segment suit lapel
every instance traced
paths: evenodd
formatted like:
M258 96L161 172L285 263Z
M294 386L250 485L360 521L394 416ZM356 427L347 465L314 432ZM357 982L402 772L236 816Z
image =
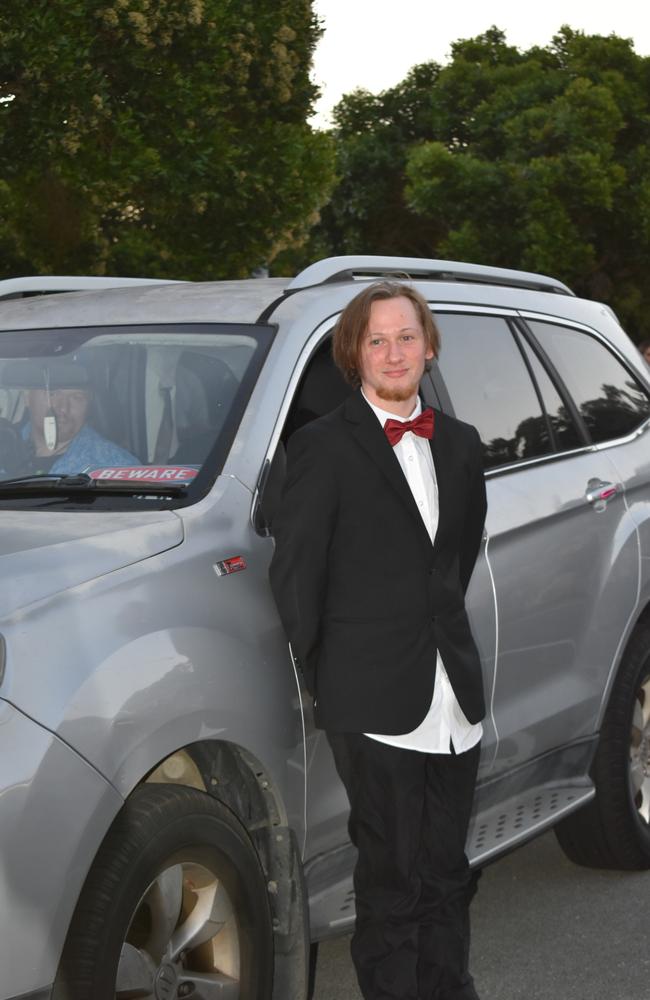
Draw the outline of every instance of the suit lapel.
M352 426L352 434L360 445L380 469L390 485L395 491L423 534L425 540L430 545L430 538L399 462L377 418L358 390L344 403L344 415ZM436 475L438 479L438 468L436 464ZM434 465L436 460L434 452Z
M438 527L434 541L434 551L440 542L442 535L442 529L444 525L448 509L448 497L447 488L449 484L449 478L446 473L447 469L445 458L444 439L444 430L439 411L435 411L434 433L430 443L435 473L438 496Z

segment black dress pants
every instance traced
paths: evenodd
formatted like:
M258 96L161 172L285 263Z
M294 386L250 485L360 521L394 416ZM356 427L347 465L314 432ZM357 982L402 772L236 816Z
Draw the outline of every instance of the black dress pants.
M349 824L350 838L359 851L354 876L357 918L350 950L364 1000L478 1000L468 968L469 946L469 904L476 888L477 875L470 872L464 849L470 816L480 751L479 745L462 754L431 754L394 747L355 733L327 734L338 771L347 791L351 808Z

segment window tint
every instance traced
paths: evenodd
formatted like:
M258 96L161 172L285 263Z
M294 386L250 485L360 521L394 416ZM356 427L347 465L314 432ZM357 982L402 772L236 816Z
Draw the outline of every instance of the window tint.
M594 442L601 442L623 436L633 431L650 415L650 400L639 382L601 342L580 331L547 323L531 322L530 327L570 391Z
M550 453L551 444L548 426L524 360L506 321L500 318L475 315L442 314L436 316L442 339L439 367L445 382L456 414L459 418L476 426L482 439L485 467L489 468Z
M550 378L546 370L534 352L521 336L520 341L521 347L525 354L542 398L543 405L552 428L555 450L564 451L577 448L584 444L583 438L570 413Z

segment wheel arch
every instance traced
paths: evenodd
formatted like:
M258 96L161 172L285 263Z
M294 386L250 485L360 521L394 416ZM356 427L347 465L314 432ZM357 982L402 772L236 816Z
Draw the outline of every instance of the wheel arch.
M212 796L228 807L247 830L257 847L262 860L271 855L272 830L288 827L286 807L280 790L261 761L250 752L234 743L224 740L204 740L173 751L144 776L139 784L154 783L176 784L195 788Z
M639 624L650 626L650 597L642 608L634 624L636 625Z
M608 677L606 685L604 689L597 721L596 732L600 731L603 721L620 669L633 638L637 626L650 626L650 586L647 594L643 594L644 598L639 604L630 619L622 641L619 646L616 658Z

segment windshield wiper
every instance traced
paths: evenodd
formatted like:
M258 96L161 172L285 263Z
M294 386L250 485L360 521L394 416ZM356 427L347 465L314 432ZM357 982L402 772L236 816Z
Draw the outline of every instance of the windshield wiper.
M93 478L84 472L75 474L38 474L14 478L0 481L0 494L45 495L66 494L79 492L96 491L103 494L115 494L140 496L147 495L180 496L186 492L188 483L149 482L141 479L120 481Z

